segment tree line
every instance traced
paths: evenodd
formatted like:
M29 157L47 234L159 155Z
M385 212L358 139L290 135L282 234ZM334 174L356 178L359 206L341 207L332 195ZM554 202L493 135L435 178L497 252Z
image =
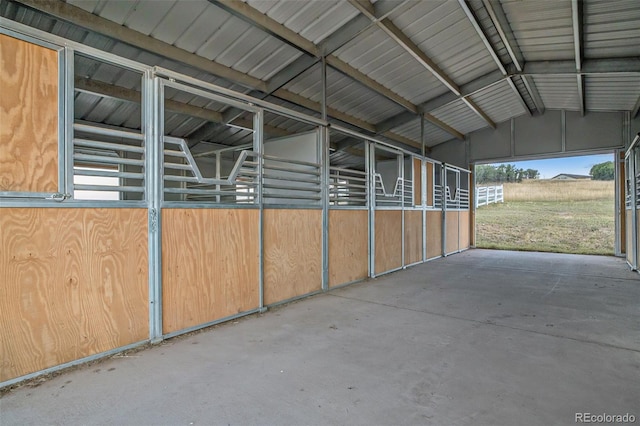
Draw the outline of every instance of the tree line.
M478 165L475 170L476 174L476 183L482 184L489 183L520 182L525 179L538 179L540 175L539 171L534 169L526 169L518 168L512 164L502 164L498 166L490 165Z

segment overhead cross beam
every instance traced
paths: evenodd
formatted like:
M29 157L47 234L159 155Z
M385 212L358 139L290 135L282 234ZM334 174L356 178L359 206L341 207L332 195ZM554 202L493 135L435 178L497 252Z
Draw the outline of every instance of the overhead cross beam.
M585 116L585 83L584 78L581 74L583 53L583 33L582 29L583 25L583 4L582 0L572 0L572 17L575 63L577 84L581 115Z
M331 46L331 50L339 48L335 40L324 40L324 46L317 46L285 26L245 3L233 0L208 0L212 3L239 18L261 29L303 52L317 58L322 55L326 55L326 64L366 87L399 105L415 115L419 115L419 108L409 101L350 65L329 52L327 46ZM402 3L382 0L378 6L382 16L386 16L394 12ZM463 134L430 115L426 119L458 138L464 139ZM381 134L389 129L375 130L376 134ZM270 81L267 86L270 90L272 85ZM360 22L359 26L364 28L364 24ZM373 25L370 20L367 25Z
M458 0L460 5L468 19L472 25L496 64L501 73L505 76L507 82L525 111L531 116L532 114L527 104L523 98L522 95L515 85L511 77L507 76L507 71L501 60L498 56L494 47L491 43L484 29L481 27L475 14L467 3L468 0Z
M522 53L518 46L516 38L500 2L484 0L482 2L496 31L502 42L509 56L517 71L522 72L524 65L524 58ZM536 108L540 114L544 114L545 110L544 102L538 92L534 82L530 77L522 76L522 81L533 100Z
M267 93L267 83L259 79L167 43L86 11L80 8L59 0L44 1L34 0L13 0L30 8L68 22L83 28L130 45L136 48L153 53L159 56L182 63L208 73L221 77L245 87ZM334 117L341 121L362 129L375 129L374 125L344 113L340 113L340 117ZM389 132L386 136L390 139L405 144L411 141L410 146L419 147L419 143ZM309 100L279 88L280 97L285 97ZM305 104L312 105L312 110L320 111L320 104L313 102Z
M375 6L367 0L349 0L350 3L363 14L369 18L393 40L399 45L425 68L430 72L444 85L460 99L490 126L496 129L496 125L488 115L470 99L461 96L461 91L458 85L431 59L408 37L387 17L381 19L376 14Z

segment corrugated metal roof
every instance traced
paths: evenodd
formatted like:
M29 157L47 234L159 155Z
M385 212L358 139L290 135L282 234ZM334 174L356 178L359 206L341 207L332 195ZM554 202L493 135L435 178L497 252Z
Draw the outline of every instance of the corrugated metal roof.
M532 1L510 0L501 0L502 6L525 59L531 61L574 59L573 26L571 0L538 0Z
M308 1L274 0L243 0L251 6L304 37L315 44L319 43L358 14L358 11L347 2L338 0Z
M456 101L441 107L431 112L435 117L462 133L468 133L488 126L489 125L472 110L461 100Z
M481 109L485 111L494 122L498 123L509 120L511 118L527 113L523 105L518 99L518 97L506 80L505 80L475 94L471 98Z
M424 130L425 136L425 141L427 146L431 146L451 139L453 136L429 122L425 120ZM420 119L416 119L392 129L392 132L419 142L421 138Z
M520 76L516 76L512 78L512 80L518 89L523 99L526 103L530 111L533 111L537 109L532 97L525 85L522 78Z
M328 106L358 118L374 123L378 123L392 116L404 111L404 109L395 103L372 91L363 85L335 70L327 68L327 102ZM303 96L317 102L321 102L322 91L321 78L321 69L319 63L286 85L285 89Z
M539 93L547 109L564 109L576 111L580 110L580 104L579 106L577 80L575 76L543 76L534 76L533 78Z
M504 44L483 3L482 0L467 0L472 10L474 11L479 24L484 30L496 53L503 64L509 64L512 62L505 45Z
M429 57L437 63L441 69L459 85L463 84L497 69L496 64L458 2L452 1L417 1L411 7L391 15L391 20Z
M585 81L586 91L586 104L587 110L596 111L628 111L633 109L635 104L638 100L640 92L640 75L630 76L619 76L603 75L601 76L587 76Z
M392 40L380 29L376 27L371 27L342 48L336 51L335 55L342 60L414 104L418 104L448 91L442 83Z
M588 58L621 57L640 56L640 5L637 0L584 0L584 55Z
M121 0L116 2L107 0L87 3L80 0L70 0L69 3L82 8L90 12L183 49L260 79L266 80L301 55L298 50L259 29L204 0L193 0L185 1Z

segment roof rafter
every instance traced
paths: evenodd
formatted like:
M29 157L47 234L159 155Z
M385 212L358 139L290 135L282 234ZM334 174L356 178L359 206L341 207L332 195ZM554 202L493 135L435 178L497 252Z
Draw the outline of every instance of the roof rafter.
M483 4L488 14L490 19L507 51L509 56L517 71L522 72L524 65L524 58L522 53L518 46L517 41L504 11L500 2L493 2L489 0L483 0ZM525 86L533 100L537 110L540 114L544 114L546 108L538 92L533 80L526 77L522 77Z
M374 6L367 0L349 0L350 3L363 14L368 17L393 40L430 72L455 95L461 96L461 92L459 86L431 59L408 37L388 18L380 19L376 16ZM491 127L496 128L496 125L490 117L470 99L460 97L462 101L487 123Z
M321 47L313 44L303 37L287 28L287 27L248 5L234 0L208 0L212 3L253 25L258 27L284 41L307 54L317 56L327 52ZM325 63L350 78L417 115L420 109L408 100L399 95L340 59L336 55L327 54ZM458 139L463 134L432 116L426 118ZM381 16L386 16L396 10L399 4L398 2L382 2L378 7ZM369 3L372 15L376 13L374 7ZM267 86L271 86L271 82Z
M232 82L263 92L267 92L267 83L259 79L167 43L86 11L80 8L59 0L48 1L28 0L14 0L38 11L108 37L122 42L165 58L180 62L198 69L226 79ZM341 112L339 120L363 129L375 129L375 125ZM385 136L397 142L408 144L409 139L391 133ZM277 90L283 96L295 94L282 89ZM319 104L312 102L316 111L320 111ZM412 140L414 147L419 144ZM310 101L302 97L295 98Z
M507 76L507 71L502 62L498 56L494 47L491 43L483 28L481 27L475 14L467 3L468 0L458 0L461 7L480 38L496 64L504 76ZM531 116L532 114L522 95L509 76L506 80L514 93L526 112Z

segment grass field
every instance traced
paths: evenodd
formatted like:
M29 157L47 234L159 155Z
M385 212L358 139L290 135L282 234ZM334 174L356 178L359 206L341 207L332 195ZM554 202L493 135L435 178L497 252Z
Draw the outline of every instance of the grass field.
M489 248L587 254L599 254L610 255L614 254L614 236L615 230L614 207L614 181L555 181L539 180L504 185L505 203L479 207L476 213L476 247Z

